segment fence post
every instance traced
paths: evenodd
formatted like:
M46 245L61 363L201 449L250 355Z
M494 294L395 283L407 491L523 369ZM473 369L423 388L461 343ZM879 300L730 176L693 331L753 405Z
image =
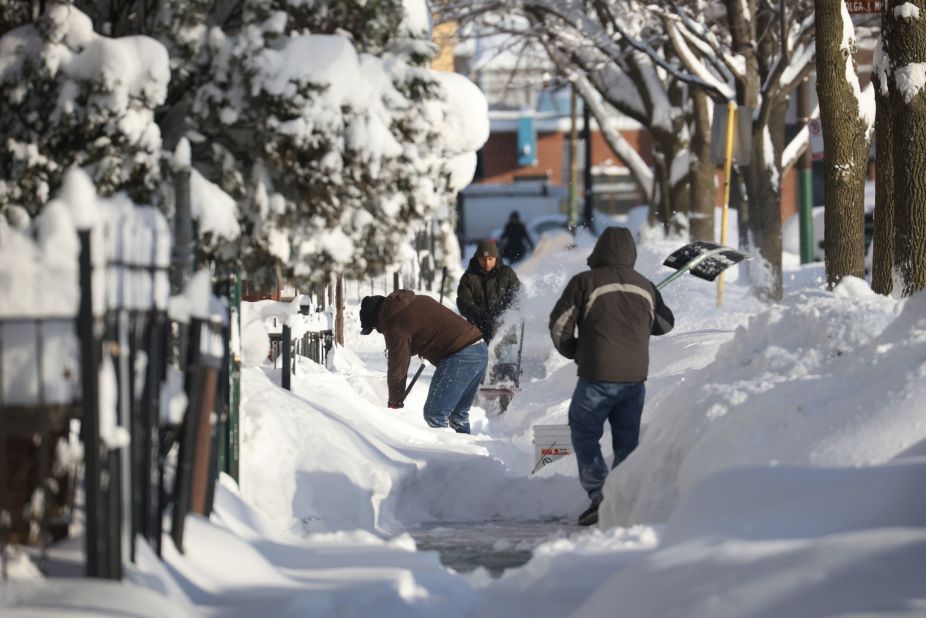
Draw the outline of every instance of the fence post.
M182 290L193 274L195 245L193 235L193 225L191 211L191 171L188 163L176 166L173 177L174 183L175 206L174 227L174 241L171 264L171 278L172 290L175 294Z
M146 490L144 478L145 432L141 409L143 402L142 398L136 396L139 385L136 376L138 352L143 346L144 325L137 310L129 313L129 367L133 368L128 373L130 418L129 429L131 436L129 445L130 481L129 501L131 505L130 532L129 537L130 561L136 562L136 536L142 533L143 506Z
M161 526L158 506L160 489L158 472L160 431L160 385L164 381L166 370L166 356L169 346L166 340L167 328L165 316L161 311L151 310L144 337L146 350L148 357L140 412L141 440L140 446L139 467L141 482L139 512L139 528L144 537L160 556Z
M215 469L213 464L212 449L214 430L212 416L215 406L219 376L219 369L224 358L213 353L204 353L201 349L195 371L201 386L198 400L195 404L197 412L194 438L192 442L194 447L191 489L190 512L205 515L209 514L210 491L209 484L214 477ZM215 352L217 339L221 337L214 329L214 325L204 323L200 336L209 339L209 352Z
M344 346L344 283L343 274L337 275L336 292L336 304L335 333L335 339L339 346Z
M6 418L0 418L0 581L4 582L8 581L7 548L7 535L12 526L12 510L8 504L7 491L7 485L10 480L8 462L9 454L6 431ZM0 414L2 414L3 400L3 348L2 339L3 331L2 324L0 324Z
M202 321L195 318L190 321L188 344L188 350L186 354L187 364L184 368L186 374L185 381L185 388L188 403L180 431L178 457L173 490L174 497L172 515L171 536L179 552L183 553L183 539L186 515L189 511L191 496L192 470L195 441L197 403L201 397L202 382L194 370L199 362Z
M284 324L282 328L282 355L281 378L281 387L287 390L291 390L291 328L288 324Z
M239 418L240 396L240 372L241 360L239 351L235 350L234 354L230 359L230 402L229 417L226 435L226 464L225 471L239 482ZM234 284L232 288L230 319L229 328L234 330L237 334L238 346L241 346L241 336L240 323L242 292L240 274L236 272Z
M77 328L81 351L81 387L82 399L81 432L84 446L85 484L85 506L86 528L85 539L86 577L105 578L109 575L104 569L104 556L108 556L107 538L101 529L103 509L100 481L101 473L101 448L99 430L99 386L98 382L99 354L97 327L93 312L91 244L91 231L82 229L78 234L81 248L79 262L81 296Z

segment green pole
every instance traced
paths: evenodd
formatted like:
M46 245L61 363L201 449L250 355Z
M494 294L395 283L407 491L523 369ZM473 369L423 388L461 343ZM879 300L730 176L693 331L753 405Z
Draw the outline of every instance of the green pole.
M811 148L808 139L808 145L803 154L799 163L799 213L800 260L802 264L813 262L815 254L814 246L813 211L813 180ZM810 114L810 102L809 81L805 76L798 88L798 103L800 122L806 127Z
M814 234L813 218L812 214L813 208L813 190L812 169L800 169L800 208L799 212L800 236L801 263L805 264L815 261L813 244Z

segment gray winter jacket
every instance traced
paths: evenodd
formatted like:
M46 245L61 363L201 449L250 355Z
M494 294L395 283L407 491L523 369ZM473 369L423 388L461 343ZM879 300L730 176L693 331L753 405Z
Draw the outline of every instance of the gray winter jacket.
M577 274L571 279L550 315L549 328L555 347L565 358L576 359L579 377L590 380L612 382L643 382L648 376L649 352L649 336L668 333L674 325L674 316L663 300L655 285L635 270L636 248L630 231L625 228L609 227L602 234L587 261L590 270Z

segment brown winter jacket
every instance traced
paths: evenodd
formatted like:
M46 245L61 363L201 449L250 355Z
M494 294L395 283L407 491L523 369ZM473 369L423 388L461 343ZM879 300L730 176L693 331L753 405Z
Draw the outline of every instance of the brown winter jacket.
M387 296L381 307L377 323L377 330L384 335L388 353L388 375L389 401L398 403L403 401L409 363L412 356L419 355L433 365L482 338L480 330L430 297L417 295L409 290L399 290Z
M617 382L643 382L648 376L649 336L668 333L674 325L674 317L653 283L634 270L636 248L630 231L625 228L609 227L602 234L587 261L590 270L577 274L571 279L551 314L549 326L554 345L561 354L577 362L579 377L594 381ZM578 339L574 334L578 326Z

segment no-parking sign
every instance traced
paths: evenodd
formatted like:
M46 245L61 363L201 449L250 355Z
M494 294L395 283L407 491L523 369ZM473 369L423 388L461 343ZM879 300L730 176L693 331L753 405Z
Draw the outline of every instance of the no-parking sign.
M823 160L824 156L824 143L823 139L822 126L819 118L812 118L808 120L808 130L810 138L810 145L812 160Z

